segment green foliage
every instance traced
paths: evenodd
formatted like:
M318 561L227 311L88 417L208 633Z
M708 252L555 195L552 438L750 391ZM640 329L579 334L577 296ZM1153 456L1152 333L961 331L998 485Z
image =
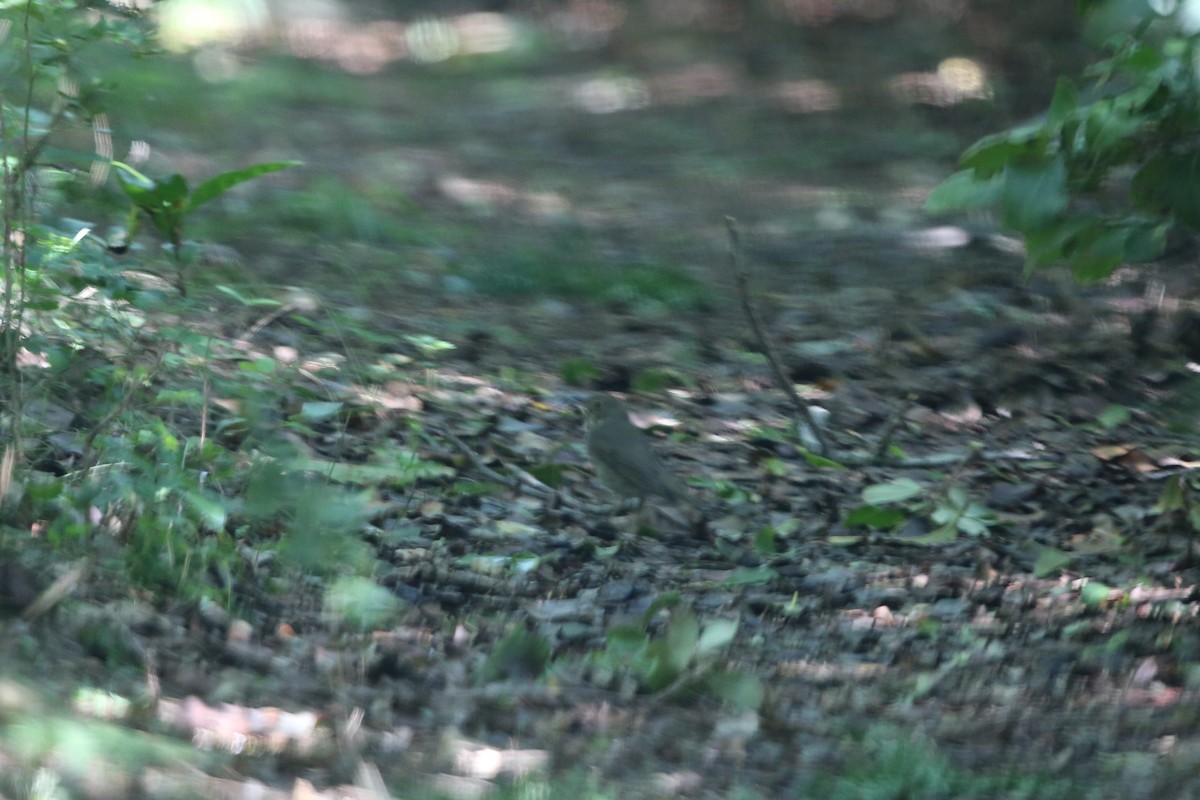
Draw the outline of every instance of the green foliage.
M1152 511L1164 519L1166 528L1181 531L1187 535L1189 550L1200 535L1200 503L1197 499L1197 494L1200 489L1200 475L1194 470L1189 470L1166 479L1162 492Z
M852 527L866 527L876 530L895 530L914 513L928 518L936 527L927 534L905 540L917 544L934 544L953 540L960 534L982 537L996 521L995 515L985 506L972 500L964 488L957 486L950 486L940 493L928 497L928 489L908 477L866 487L862 493L864 504L850 511L844 523Z
M190 192L185 177L176 173L159 180L149 178L128 165L118 162L113 162L119 184L132 203L133 208L128 220L126 239L131 240L135 234L139 217L143 215L149 218L158 232L170 245L176 266L177 285L182 295L187 293L183 274L183 227L185 219L198 208L223 194L235 186L260 176L298 165L298 160L257 164L241 169L222 173L206 181Z
M1083 16L1118 23L1103 45L1107 55L1087 72L1093 86L1082 94L1071 80L1060 78L1048 111L1040 120L980 140L961 156L960 170L935 189L926 205L933 213L997 206L1005 227L1026 238L1027 271L1064 261L1081 282L1102 279L1123 263L1150 260L1162 252L1168 230L1175 227L1194 232L1200 230L1200 145L1193 134L1200 122L1200 90L1195 71L1200 33L1184 17L1185 5L1129 3L1114 0L1080 3Z
M955 767L933 744L909 731L879 726L868 731L862 741L847 742L846 769L822 775L812 780L803 796L827 798L832 800L936 800L951 798L958 800L989 800L999 798L1030 800L1077 796L1068 781L1025 771L1005 774L974 770L968 772Z
M104 555L102 563L135 584L187 597L213 593L209 575L224 576L223 593L248 564L239 546L278 551L285 565L366 572L374 563L350 532L362 524L368 496L306 472L310 466L280 437L278 398L293 395L286 372L270 359L239 360L235 370L213 369L213 360L229 356L213 338L150 315L163 307L165 295L127 279L106 246L75 224L58 227L41 221L59 195L45 188L88 183L87 167L105 155L52 149L48 144L104 111L105 83L85 73L84 51L96 44L148 52L149 34L136 17L83 14L75 3L29 2L2 6L0 16L11 22L2 59L9 59L2 145L10 174L2 207L7 230L22 233L3 242L5 292L0 317L4 364L13 375L19 351L42 357L41 368L22 367L23 382L0 385L11 392L2 405L9 441L24 460L62 465L56 473L15 468L6 496L6 521L27 527L43 519L46 542L76 554L81 548ZM117 178L138 215L147 217L182 261L183 226L195 211L242 182L292 165L281 162L225 172L191 190L180 175L155 180L117 164ZM341 422L343 409L323 398L303 397L289 423L304 430ZM99 628L90 632L89 647L107 659L119 658L118 642ZM420 460L400 453L388 473L420 474ZM238 412L221 416L210 402L221 397ZM218 417L210 429L196 423L210 415ZM254 304L234 291L225 293L244 303Z
M589 386L593 380L599 376L600 372L590 359L580 358L574 358L565 360L560 367L559 373L564 383L573 386L580 387Z
M738 631L737 620L718 619L702 624L690 610L673 608L662 632L656 635L650 631L651 622L660 611L676 604L676 596L664 596L650 606L640 624L612 625L607 632L605 651L591 655L593 670L601 674L621 674L631 679L640 691L652 694L674 687L682 687L694 692L711 695L740 708L757 708L763 699L763 687L756 675L719 665L718 656L731 645Z
M549 663L551 652L551 645L544 637L517 624L507 636L495 645L481 669L481 676L484 681L515 680L528 680L540 677Z
M690 378L681 371L669 368L648 368L637 371L630 380L630 387L635 392L647 394L653 394L674 387L688 386L693 383Z
M326 613L353 628L360 630L385 627L392 621L399 609L399 600L386 589L365 578L357 577L346 577L336 580L325 592L324 606Z

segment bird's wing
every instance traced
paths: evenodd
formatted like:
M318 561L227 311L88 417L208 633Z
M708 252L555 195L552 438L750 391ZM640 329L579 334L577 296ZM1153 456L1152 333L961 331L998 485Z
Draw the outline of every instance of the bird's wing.
M635 483L648 495L656 495L675 501L689 499L683 483L665 468L650 445L650 440L642 434L636 437L605 436L602 425L589 444L610 469L618 472L629 481ZM623 446L617 446L617 440L623 441Z

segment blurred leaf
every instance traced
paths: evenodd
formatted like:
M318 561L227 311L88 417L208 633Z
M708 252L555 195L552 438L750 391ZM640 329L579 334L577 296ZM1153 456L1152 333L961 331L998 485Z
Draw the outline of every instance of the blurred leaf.
M702 655L726 646L734 640L739 626L738 619L719 619L706 624L696 646L696 655Z
M1079 246L1067 252L1067 260L1076 279L1082 282L1091 282L1108 277L1113 271L1125 261L1125 247L1128 234L1126 230L1118 227L1102 227L1091 235L1082 238Z
M324 604L325 612L360 630L385 627L399 610L399 600L387 590L365 578L355 577L345 577L334 582L325 592Z
M925 487L910 478L900 478L881 484L876 484L865 488L862 493L863 500L871 505L883 505L905 501L925 493Z
M505 638L497 643L481 668L481 675L485 681L512 680L532 680L540 676L548 665L551 653L551 645L545 638L534 632L528 631L520 625L516 625Z
M571 386L580 387L588 386L600 373L598 369L590 360L581 358L574 358L565 360L561 365L559 374L563 382Z
M1035 123L1016 128L1010 131L985 137L967 149L960 159L960 167L974 171L977 180L986 180L996 175L1011 164L1019 160L1025 160L1039 156L1043 150L1042 141L1044 135L1041 124Z
M341 411L344 403L338 402L305 402L302 406L297 418L307 422L320 422L335 418Z
M1122 405L1114 404L1110 404L1103 410L1097 418L1097 422L1102 429L1109 430L1124 424L1130 420L1132 415L1128 408Z
M691 661L696 649L700 631L699 624L694 614L689 611L683 610L674 615L668 627L666 636L667 654L671 666L681 672Z
M765 689L760 678L747 670L719 670L709 675L705 684L714 696L741 710L756 710L761 707L765 694Z
M942 214L954 211L963 211L989 208L1000 202L1003 181L998 175L986 178L980 177L973 168L954 173L933 189L925 202L924 209L930 214Z
M1004 172L1004 183L1001 194L1001 204L1006 224L1022 232L1036 230L1049 224L1066 209L1068 200L1066 189L1066 166L1060 155L1047 162L1026 165L1014 164L1007 167Z
M1080 595L1082 601L1091 608L1106 603L1112 591L1112 589L1106 585L1096 581L1089 581L1082 587Z
M262 175L301 165L302 161L277 162L261 163L245 168L222 173L199 185L192 194L191 198L186 211L191 211L219 196L234 186Z
M1073 83L1068 79L1059 77L1047 115L1047 123L1056 126L1061 126L1078 107L1078 93Z
M848 527L857 527L862 526L877 530L891 530L904 523L908 516L903 510L894 508L890 509L872 505L864 505L851 510L844 520L844 524Z
M776 531L774 527L768 525L759 530L754 539L754 549L757 554L761 556L769 556L775 554L776 542Z
M958 530L954 524L945 524L924 535L904 539L904 541L914 544L925 545L930 545L943 544L955 541L958 535Z
M690 378L680 371L668 368L650 368L648 369L640 370L631 377L630 386L633 391L648 394L653 394L672 387L687 386L691 384Z
M739 568L734 570L722 581L722 585L730 587L749 585L756 585L770 582L778 577L778 572L773 568L766 566Z
M818 468L848 469L846 466L834 460L810 452L802 448L798 449L809 465Z
M269 298L248 298L240 293L236 288L221 284L215 287L215 290L232 298L243 305L249 307L277 307L281 305L280 301Z
M208 531L219 532L224 529L227 517L224 501L216 496L210 495L197 490L183 492L182 496L185 504L191 512L199 518Z
M1065 552L1049 547L1043 547L1034 564L1033 570L1035 575L1040 578L1048 577L1067 567L1071 561L1071 556Z

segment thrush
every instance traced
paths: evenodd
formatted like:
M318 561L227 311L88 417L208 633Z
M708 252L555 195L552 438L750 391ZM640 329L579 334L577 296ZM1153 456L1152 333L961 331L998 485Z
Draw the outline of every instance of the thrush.
M663 465L651 447L649 437L630 421L625 407L616 399L606 394L594 394L584 404L587 450L597 475L610 490L624 498L638 498L642 503L648 496L657 496L676 504L690 504L692 500L684 484Z

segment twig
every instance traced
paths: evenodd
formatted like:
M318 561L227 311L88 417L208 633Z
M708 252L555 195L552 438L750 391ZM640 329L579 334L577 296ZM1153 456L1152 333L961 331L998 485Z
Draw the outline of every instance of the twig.
M459 451L468 458L474 468L488 479L503 485L516 492L520 492L523 485L534 494L547 499L552 498L556 495L556 491L525 471L509 466L516 478L507 476L492 469L484 464L480 456L476 453L464 442L448 430L442 433Z
M771 366L776 382L789 398L801 417L803 424L808 427L817 443L817 455L826 456L829 449L823 430L816 421L809 405L797 392L792 382L788 377L779 357L767 336L763 325L749 294L748 282L736 220L730 216L725 216L725 222L729 233L731 265L740 302L759 346Z
M468 445L447 429L443 434L470 462L474 469L488 479L507 487L517 493L525 492L544 499L554 501L563 506L583 513L601 516L608 516L621 510L632 502L627 500L611 505L597 505L586 503L554 489L524 470L511 464L505 464L505 468L511 472L511 476L503 474L487 466L479 455Z
M897 409L897 410L887 422L874 449L874 457L876 461L882 461L896 431L904 420L908 408Z
M265 327L284 315L296 310L300 307L295 303L287 303L267 314L254 323L251 327L238 337L237 342L247 342L256 335Z
M835 460L844 465L851 466L883 466L899 468L941 467L958 464L969 458L977 458L983 461L1027 461L1045 458L1045 454L1036 454L1024 449L1016 448L1004 450L987 450L963 452L953 451L912 457L882 459L875 453L851 453L837 454Z

